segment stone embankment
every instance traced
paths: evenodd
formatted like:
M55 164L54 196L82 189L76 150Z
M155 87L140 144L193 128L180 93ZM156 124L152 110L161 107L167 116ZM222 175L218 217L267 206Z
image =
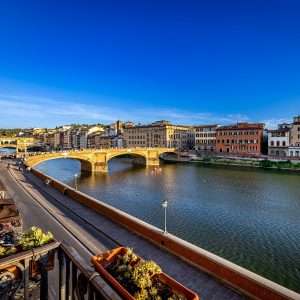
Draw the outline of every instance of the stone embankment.
M300 160L279 159L263 157L263 158L244 157L228 156L199 156L192 154L194 155L186 155L177 157L171 156L164 156L163 159L165 162L180 163L184 162L195 163L206 165L227 166L238 167L257 168L275 170L285 171L300 172Z

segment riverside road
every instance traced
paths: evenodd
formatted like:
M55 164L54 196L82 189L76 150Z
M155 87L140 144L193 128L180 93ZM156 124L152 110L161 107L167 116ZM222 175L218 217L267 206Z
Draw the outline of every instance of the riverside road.
M76 249L89 266L91 253L99 253L117 246L119 244L125 245L134 248L138 254L147 259L154 259L162 266L163 270L188 287L196 291L200 295L201 299L225 299L236 300L246 298L205 273L184 262L175 256L155 246L149 242L102 216L62 195L57 191L46 185L30 173L20 171L13 165L8 171L6 163L0 162L0 179L5 186L11 198L14 199L19 209L24 221L24 227L37 225L52 232L55 236L57 240L62 241ZM88 219L88 223L84 221Z

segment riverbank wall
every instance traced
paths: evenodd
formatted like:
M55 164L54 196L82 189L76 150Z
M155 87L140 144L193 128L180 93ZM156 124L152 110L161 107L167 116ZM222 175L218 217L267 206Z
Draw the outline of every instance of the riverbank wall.
M274 170L292 172L300 172L300 161L285 160L265 159L247 158L231 157L227 157L211 156L209 157L199 157L195 158L195 157L188 159L189 158L181 159L164 157L163 160L168 163L180 163L184 162L189 163L197 163L205 165L220 166L226 166L252 168L256 168L270 170Z
M165 235L162 230L107 204L99 200L80 192L53 178L44 174L32 167L31 172L45 183L51 186L75 201L91 209L150 241L158 246L175 255L216 278L252 299L275 300L291 299L296 300L300 300L300 294L294 292L235 264L188 242L181 239L169 233Z

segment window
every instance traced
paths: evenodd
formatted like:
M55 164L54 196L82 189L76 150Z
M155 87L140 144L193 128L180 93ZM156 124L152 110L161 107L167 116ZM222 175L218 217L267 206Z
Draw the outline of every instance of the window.
M277 141L276 144L276 146L280 146L280 141Z
M284 140L282 143L282 146L286 146L286 142Z
M270 145L271 143L271 146L274 146L274 141L271 141Z

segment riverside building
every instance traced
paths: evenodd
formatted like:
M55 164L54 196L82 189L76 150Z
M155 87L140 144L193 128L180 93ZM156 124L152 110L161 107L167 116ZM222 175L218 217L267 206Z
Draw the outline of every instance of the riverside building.
M134 147L164 147L175 148L181 150L193 149L194 144L194 131L193 127L189 126L179 125L174 125L167 121L158 121L148 125L125 126L123 130L124 146L129 148Z
M195 145L194 147L198 152L203 153L215 152L216 150L216 129L220 126L216 125L204 125L202 126L195 126L194 129L194 135L195 139L194 143Z
M219 153L228 153L240 155L252 155L259 156L262 152L263 139L264 129L264 123L236 123L238 124L227 126L221 126L216 129L216 151Z
M268 130L268 155L273 156L280 157L284 157L289 156L289 152L288 150L290 143L290 131L291 125L289 124L280 124L279 126L278 124L278 129L272 130Z
M300 116L295 116L297 117L294 117L292 125L291 123L290 136L290 145L288 149L288 153L290 157L293 157L300 158Z

